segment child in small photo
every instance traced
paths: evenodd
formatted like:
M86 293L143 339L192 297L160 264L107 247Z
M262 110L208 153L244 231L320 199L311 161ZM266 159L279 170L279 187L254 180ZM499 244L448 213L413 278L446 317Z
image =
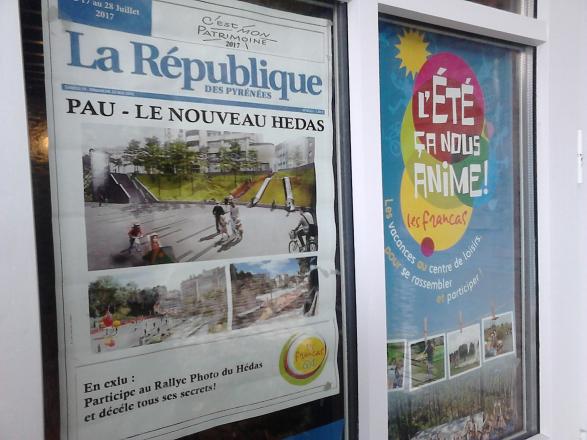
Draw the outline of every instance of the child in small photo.
M412 343L410 346L411 358L410 362L411 370L411 387L414 388L434 382L445 379L446 375L445 366L445 339L443 335Z
M404 374L405 352L405 343L402 341L398 342L388 342L387 347L387 366L388 386L388 390L396 390L403 389L404 385Z
M485 359L491 359L506 354L514 352L513 316L511 312L489 318L483 319L484 351Z

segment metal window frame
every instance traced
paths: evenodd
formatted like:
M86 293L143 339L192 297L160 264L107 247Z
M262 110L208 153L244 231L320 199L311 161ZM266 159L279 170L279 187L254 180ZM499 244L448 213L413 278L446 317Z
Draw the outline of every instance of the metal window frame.
M336 196L335 205L335 216L339 233L338 250L338 260L340 272L341 310L338 311L341 331L342 363L340 373L344 382L344 390L345 438L354 439L358 438L358 424L356 334L355 294L354 287L353 218L352 214L350 144L348 104L349 100L347 34L347 4L338 0L293 0L296 4L332 8L333 33L332 64L334 81L333 88L333 150L333 163L335 167ZM58 359L50 354L48 344L44 340L42 365L45 370L43 377L45 396L45 434L50 436L57 435L60 429L58 412L61 404L60 393L62 392L56 384L58 380L57 367ZM54 314L54 310L40 317L42 333L48 332L50 337L56 337ZM40 294L45 298L42 302L43 308L53 309L55 305L54 286L39 285ZM38 263L38 272L52 278L53 267L43 266ZM36 240L37 247L47 247L47 242L42 240ZM37 204L40 200L39 194L33 191ZM263 1L247 0L251 3L259 4ZM35 215L35 221L39 224L38 211ZM52 245L49 254L53 257Z
M423 0L362 0L349 3L349 40L351 115L351 128L353 153L355 236L357 295L361 297L366 294L377 295L365 303L357 302L358 361L360 369L369 371L369 377L359 377L359 418L361 438L387 438L387 406L384 346L386 333L385 306L384 265L369 255L380 255L377 240L365 239L366 231L375 235L383 233L382 221L369 219L361 213L368 209L373 217L383 218L381 203L381 170L371 166L370 161L380 163L380 121L378 115L363 113L365 108L379 108L379 78L373 71L378 71L378 43L377 20L380 13L421 23L426 26L441 27L449 31L500 40L509 44L520 44L528 47L520 99L532 110L537 107L527 100L535 96L534 82L535 49L547 41L548 31L546 21L460 0L441 0L434 2ZM533 292L524 315L538 316L537 265L537 251L536 180L532 177L524 183L525 198L521 199L521 211L526 213L520 221L524 222L522 244L525 261L531 264L523 273L522 285L525 290ZM529 128L521 141L520 176L535 176L537 144L535 132L535 112L520 111L520 115L528 118L523 124ZM535 350L525 360L526 364L538 365L539 352ZM538 327L527 343L537 348ZM537 384L539 372L535 367L529 381ZM368 190L368 195L361 197Z

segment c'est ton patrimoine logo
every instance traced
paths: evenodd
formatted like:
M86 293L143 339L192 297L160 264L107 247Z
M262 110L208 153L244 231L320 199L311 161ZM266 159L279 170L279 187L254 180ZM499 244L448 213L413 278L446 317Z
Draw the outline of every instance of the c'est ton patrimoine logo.
M289 383L295 385L305 385L310 383L316 379L321 373L324 368L328 354L328 350L324 338L316 334L294 334L285 344L281 352L279 363L280 374Z

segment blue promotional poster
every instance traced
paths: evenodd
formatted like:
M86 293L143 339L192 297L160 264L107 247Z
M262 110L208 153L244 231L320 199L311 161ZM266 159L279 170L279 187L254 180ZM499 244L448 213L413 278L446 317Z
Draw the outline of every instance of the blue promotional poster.
M503 439L521 430L523 417L521 341L516 329L521 329L519 257L519 192L518 175L519 129L517 119L516 69L519 53L516 49L380 21L380 65L383 195L385 238L387 313L388 426L390 439L458 440L463 439Z

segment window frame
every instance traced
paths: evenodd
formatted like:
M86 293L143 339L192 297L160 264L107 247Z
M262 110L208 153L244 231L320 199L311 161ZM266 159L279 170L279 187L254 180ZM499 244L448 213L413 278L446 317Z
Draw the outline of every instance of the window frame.
M369 374L359 375L359 414L360 438L387 438L387 422L386 329L385 267L381 246L383 226L380 120L379 109L379 46L378 23L379 13L449 30L536 48L533 65L524 77L529 81L521 88L531 97L534 90L534 117L540 121L546 83L543 78L539 78L535 89L532 72L545 70L547 66L541 53L548 36L546 21L460 0L441 0L434 2L423 0L361 0L349 2L349 69L354 216L356 287L358 297L357 306L357 354L359 371L369 371ZM526 258L530 260L530 270L523 270L522 285L536 284L536 268L539 261L534 252L535 225L533 201L539 204L543 194L539 186L537 198L534 189L536 179L522 183L528 199L522 201L521 212L527 212L527 205L531 206L530 217L522 220L530 223L529 227L522 230L522 250ZM530 131L521 144L524 162L532 168L520 168L521 176L533 173L534 161L545 147L544 125L537 124L537 134L533 133L535 120L526 120ZM544 404L552 395L549 389L540 386L539 414L547 414ZM543 417L539 419L541 432L548 432L551 422ZM548 354L542 346L537 358L528 360L538 366L539 360ZM526 145L533 145L535 157L528 157ZM531 304L537 314L545 308ZM548 439L540 434L532 440ZM541 369L537 374L543 377L544 373ZM541 171L537 166L535 176Z
M385 354L386 334L385 330L384 263L380 255L380 234L383 229L381 202L380 146L379 111L379 82L377 73L378 41L377 23L379 12L389 13L431 24L529 45L536 48L535 116L536 120L536 174L545 178L537 180L537 206L550 207L548 149L549 129L549 44L547 22L549 15L540 8L536 19L458 0L380 0L350 0L348 8L349 42L350 107L352 151L354 237L357 296L357 321L359 372L359 421L361 425L360 439L385 438L387 416ZM23 231L17 240L7 240L5 254L18 263L18 270L9 271L11 266L4 266L3 288L14 293L9 306L1 315L0 326L5 336L1 346L5 354L0 362L4 380L0 379L0 386L4 402L0 416L6 429L3 433L9 438L43 438L43 420L42 372L39 321L39 311L29 163L28 159L26 119L18 2L0 2L0 35L5 43L1 71L9 74L2 83L2 96L7 97L0 106L6 118L1 122L7 133L6 145L10 146L1 153L5 170L19 178L13 182L19 197L13 198L3 192L1 199L4 204L11 207L7 216L0 216L0 224L4 231ZM556 393L550 379L556 373L546 362L555 352L547 325L541 325L539 333L541 344L539 356L541 363L541 432L552 433L556 415L545 402L552 401ZM550 323L549 301L543 293L554 289L549 272L551 267L549 238L543 238L538 244L539 283L542 288L539 298L539 321ZM538 228L547 231L551 228L550 216L538 212ZM548 440L544 434L539 434L532 440ZM26 376L26 381L14 380Z
M352 208L352 199L349 195L351 184L348 103L347 47L346 4L335 0L295 0L287 4L286 10L306 7L327 8L332 10L332 36L333 44L331 51L333 74L333 144L333 159L336 172L334 177L336 197L333 206L338 231L336 260L338 264L340 307L336 310L339 328L339 374L344 385L338 398L342 400L345 424L345 431L347 438L358 438L357 412L356 365L356 349L354 299L354 274ZM45 435L51 436L58 435L63 420L56 416L59 406L63 412L63 388L59 389L57 368L62 359L56 356L57 349L51 350L38 334L39 344L43 353L37 367L46 371L39 373L42 389L44 384L45 397L41 401L41 414L35 417L44 429ZM44 268L40 270L35 258L27 260L35 267L33 280L35 289L33 299L36 313L33 317L33 323L39 325L42 333L57 339L57 332L46 322L55 320L54 302L55 298L49 287L49 294L53 296L53 303L46 307L40 295L47 294L41 284L39 289L36 275L45 272L53 273L53 268ZM25 89L27 78L22 74L22 35L17 24L22 24L18 14L15 21L18 38L14 40L18 50L18 63L21 67L17 72L22 76ZM35 208L35 198L40 196L33 186L31 208ZM263 6L264 0L244 0L245 2ZM29 117L26 110L26 99L29 95L25 94L24 120ZM33 246L38 250L39 244L32 235ZM21 9L41 15L40 11L24 9L21 2ZM39 307L49 309L39 316L38 311ZM24 175L30 180L31 171L29 167ZM321 401L314 401L305 405L321 405ZM38 220L32 212L32 223ZM22 145L29 145L28 138ZM50 216L50 204L48 200L48 210ZM49 252L53 259L53 248ZM48 351L53 353L49 359ZM43 426L43 415L46 422ZM276 10L283 9L275 6Z
M501 8L497 6L490 6L490 7L511 12L518 14L535 17L535 2L532 0L519 0L519 4L515 6L517 10L516 11L512 11L508 9ZM466 0L471 1L483 5L483 0ZM489 6L488 4L484 6Z

